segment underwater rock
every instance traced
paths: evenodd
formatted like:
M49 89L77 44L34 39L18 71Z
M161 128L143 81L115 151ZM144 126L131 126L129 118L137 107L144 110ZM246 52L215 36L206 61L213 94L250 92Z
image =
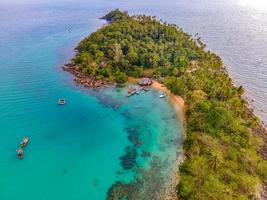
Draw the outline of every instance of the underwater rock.
M143 150L141 154L142 157L150 157L151 155L151 153Z
M108 190L106 199L109 200L162 200L166 189L169 185L165 182L171 177L166 176L163 171L167 167L164 161L160 160L160 158L154 156L150 164L150 168L148 169L136 168L137 172L141 174L132 181L128 183L119 182L115 182Z
M123 112L123 116L128 119L132 118L132 115L129 110L126 110Z
M107 193L107 197L106 200L131 200L136 199L135 196L137 189L137 184L135 183L128 183L128 184L120 182L115 182L109 189Z
M126 149L126 154L120 157L122 167L124 168L122 169L128 170L132 168L137 164L136 160L137 156L137 153L136 148L129 146L127 146Z
M139 135L140 137L140 131L139 133L138 129L134 128L127 128L128 135L128 139L135 147L139 147L144 143L140 140Z
M96 186L98 185L98 181L99 180L95 179L93 185Z

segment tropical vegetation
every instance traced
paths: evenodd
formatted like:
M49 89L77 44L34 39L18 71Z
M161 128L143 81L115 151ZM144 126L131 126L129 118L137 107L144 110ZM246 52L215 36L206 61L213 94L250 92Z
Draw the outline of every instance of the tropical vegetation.
M164 83L173 93L183 96L186 102L185 113L185 132L184 148L186 159L180 166L180 180L177 189L178 194L181 199L213 200L248 199L257 199L257 194L260 190L262 181L267 179L267 162L257 153L262 143L261 139L252 133L260 125L258 119L253 115L246 102L242 97L244 90L242 86L238 87L234 86L224 67L221 58L207 50L205 45L197 35L193 37L174 24L159 21L154 17L141 15L131 16L125 12L115 10L102 17L110 22L80 42L77 48L77 54L73 60L85 74L101 79L105 79L122 83L128 80L126 76L164 78Z

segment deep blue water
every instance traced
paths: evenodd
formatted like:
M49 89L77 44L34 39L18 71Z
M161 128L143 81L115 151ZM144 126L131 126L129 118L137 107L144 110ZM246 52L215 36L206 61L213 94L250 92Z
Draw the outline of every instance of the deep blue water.
M221 56L235 83L245 85L246 96L251 100L257 114L266 122L267 118L267 86L267 59L267 6L260 6L261 0L248 0L246 5L243 0L232 1L228 0L200 0L134 1L82 0L78 1L62 0L19 1L13 0L8 2L0 1L0 132L3 143L0 147L0 199L8 200L25 199L87 199L98 200L105 199L108 188L116 181L132 181L136 176L140 176L139 168L149 170L152 166L151 162L156 159L164 163L160 168L161 173L146 179L148 187L144 187L141 192L146 193L151 189L149 185L157 184L160 192L166 187L159 179L167 180L180 146L181 129L180 124L174 116L174 112L167 100L159 100L157 90L131 98L125 98L125 90L110 88L98 93L93 93L75 86L70 75L62 71L60 66L72 57L74 47L85 36L101 27L105 22L97 19L116 7L127 10L132 14L145 13L177 24L192 34L199 33L209 48ZM129 140L129 132L137 134L143 144L136 148L138 154L135 167L129 170L123 170L119 158L125 154L125 147L133 145ZM15 151L23 135L30 135L31 141L25 152L25 160L17 160ZM59 107L56 100L61 97L67 97L67 106ZM143 157L141 152L151 152L151 157ZM256 6L250 2L259 2ZM67 31L71 26L71 34Z

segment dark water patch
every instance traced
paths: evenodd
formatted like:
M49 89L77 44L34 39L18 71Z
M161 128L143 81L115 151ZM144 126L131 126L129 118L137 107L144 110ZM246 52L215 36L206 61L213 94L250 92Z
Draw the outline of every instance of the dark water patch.
M116 173L120 175L122 174L122 171L117 171Z
M145 157L150 157L151 155L151 153L147 151L145 151L143 150L141 154L142 157L147 158Z
M103 96L99 96L98 99L100 102L101 103L105 106L110 107L115 110L119 109L123 103L117 100L116 100L111 97L107 95L101 95Z
M132 191L138 191L138 184L136 183L128 183L130 184L120 182L116 182L110 187L107 193L107 197L106 200L128 200L135 199L135 192Z
M139 129L131 127L129 127L128 129L127 127L128 139L135 147L140 147L142 144L143 143L140 139L140 134Z
M125 155L124 155L120 157L121 164L124 170L128 170L131 169L137 164L136 159L138 155L136 148L131 146L127 146L125 150L126 151Z
M122 114L126 119L130 119L133 118L133 114L129 111L131 110L125 110Z
M175 119L177 117L174 115L170 116L161 118L165 121L167 121Z
M169 184L166 184L167 179L170 179L163 172L166 168L166 164L161 160L157 157L153 157L151 164L151 168L147 169L138 168L137 171L141 175L137 177L131 182L127 183L121 182L117 182L112 185L109 189L107 193L107 200L120 200L124 199L131 200L163 200L164 190L165 192Z
M96 186L94 187L98 186L99 182L97 179L94 179L93 184L93 186Z
M91 96L92 96L96 97L99 102L103 105L107 107L111 107L112 109L116 110L120 108L122 106L123 102L118 100L118 99L113 98L111 95L104 94L104 92L100 91L96 91L90 90L89 92Z

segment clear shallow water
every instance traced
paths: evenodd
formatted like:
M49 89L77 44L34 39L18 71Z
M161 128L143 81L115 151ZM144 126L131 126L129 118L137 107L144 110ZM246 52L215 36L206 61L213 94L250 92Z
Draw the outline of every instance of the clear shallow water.
M106 0L94 1L84 1L80 4L65 0L57 2L46 0L36 2L12 0L8 2L0 2L0 121L0 134L4 141L0 148L0 199L89 199L98 200L105 199L108 188L116 181L131 181L137 174L138 168L123 170L119 157L125 154L125 147L134 145L128 140L129 132L138 132L142 144L138 149L137 166L147 170L151 167L149 163L159 157L164 164L160 166L161 175L156 171L157 176L146 180L149 185L161 187L162 178L168 180L168 173L171 169L167 167L175 159L180 140L180 125L173 116L174 114L168 102L159 100L156 92L147 93L130 99L124 97L125 91L108 89L96 94L74 86L70 75L61 71L59 66L71 57L76 43L84 37L101 26L104 22L97 19L112 9L119 7L133 14L145 13L177 24L192 34L199 33L210 49L218 53L223 59L236 84L244 84L247 97L256 100L252 103L256 108L256 113L267 122L267 107L266 69L267 11L264 7L245 4L240 0L234 3L229 0L219 1L215 0L171 1L124 1L118 0L110 2ZM23 135L30 135L31 141L25 152L25 160L17 161L15 149ZM59 97L66 97L69 103L64 107L57 107L56 102ZM141 156L143 152L152 152L152 156L148 157ZM146 186L140 194L154 188ZM66 30L71 27L71 34Z
M109 88L97 93L88 91L75 86L70 75L61 70L60 65L70 59L73 54L73 49L78 41L105 23L97 18L105 12L97 6L91 5L85 8L75 8L71 5L47 4L44 5L0 6L0 37L0 112L0 134L4 141L0 148L0 199L6 200L27 199L85 199L100 200L106 198L107 192L114 182L119 181L130 182L141 176L140 170L148 170L152 167L151 162L156 160L162 164L154 173L158 175L150 177L145 180L146 186L140 192L148 193L153 181L166 180L159 185L159 191L163 191L170 176L170 171L177 167L174 163L180 146L181 128L173 110L167 100L158 99L158 92L153 91L131 98L125 98L126 90ZM123 169L120 157L125 155L127 147L133 149L137 152L136 163L131 169ZM21 139L25 135L30 136L30 142L25 151L25 157L22 161L16 158L16 150ZM57 105L57 99L65 96L68 105L61 107ZM135 146L131 141L134 139L139 141ZM66 30L71 26L71 34Z

